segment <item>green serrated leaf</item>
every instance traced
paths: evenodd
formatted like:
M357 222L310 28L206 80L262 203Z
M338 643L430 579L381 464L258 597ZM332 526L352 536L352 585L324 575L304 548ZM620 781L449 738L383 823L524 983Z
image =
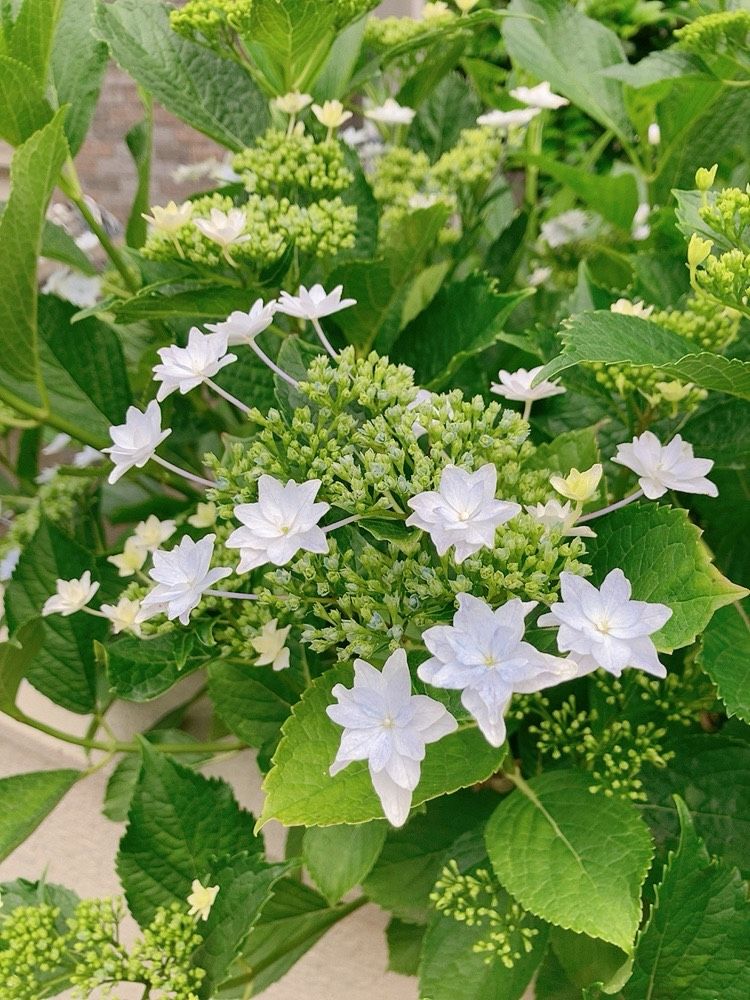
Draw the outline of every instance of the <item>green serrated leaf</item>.
M480 273L463 280L441 287L427 308L407 325L389 351L392 362L406 364L414 368L416 381L428 389L439 390L446 384L465 361L494 345L502 333L505 322L520 303L534 293L532 289L503 293L497 292L494 280Z
M230 966L245 944L252 927L258 919L263 907L269 901L271 890L288 869L286 864L268 865L255 854L244 853L216 863L213 867L209 878L210 884L220 888L206 923L200 928L203 940L192 956L193 964L206 972L199 991L200 1000L210 1000L215 997L220 984L226 977Z
M664 748L674 754L665 769L645 768L643 774L644 788L649 802L642 807L644 816L651 828L658 845L663 849L676 847L679 825L673 798L678 793L687 803L699 836L706 841L708 848L729 864L737 866L745 877L750 876L750 744L727 735L702 733L685 735L669 742Z
M539 444L526 466L533 469L546 469L565 476L574 468L581 470L588 469L600 460L597 436L599 425L593 426L565 432L557 436L550 442Z
M332 778L329 769L338 749L341 731L326 715L325 707L334 702L330 691L336 683L351 683L351 666L342 665L327 671L308 688L282 729L282 739L273 759L273 766L264 783L266 798L259 825L276 818L286 825L328 826L346 823L360 823L384 817L382 808L372 787L366 762L356 762ZM490 747L475 728L464 728L441 740L439 746L428 747L421 778L412 798L414 805L484 780L500 766L505 750Z
M193 633L183 629L177 629L144 641L134 637L124 637L107 646L107 674L113 693L126 700L139 703L151 701L168 690L181 679L208 663L213 657L209 650L198 643Z
M23 63L7 55L1 55L0 60L0 138L14 146L19 146L52 119L53 112L33 71Z
M324 63L335 37L336 4L321 4L315 0L260 0L252 5L250 28L242 37L273 94L281 95L294 91L304 91L311 85Z
M40 86L45 87L54 34L61 7L61 0L21 0L15 20L7 39L7 47L10 54L32 70Z
M387 833L387 824L379 821L353 826L312 827L305 830L303 841L303 856L304 862L315 884L331 904L338 902L345 894L364 880L371 870L381 852Z
M623 47L616 34L602 24L589 18L565 0L513 0L509 8L509 13L530 15L531 21L510 18L503 22L503 35L507 49L513 61L540 79L549 81L553 90L562 94L606 128L612 130L622 139L629 140L633 134L623 95L621 82L604 76L601 71L618 64L628 64Z
M268 668L259 668L247 663L218 661L210 665L208 672L209 693L217 712L233 733L250 746L261 748L277 737L282 725L289 716L293 705L299 698L301 689L287 671L275 672Z
M32 833L55 807L78 778L80 771L65 769L25 773L0 779L0 860L5 858Z
M720 610L711 621L703 636L698 662L714 683L729 715L737 717L750 724L750 621L747 614L748 605L737 604Z
M560 927L607 941L630 952L641 916L640 890L651 863L653 849L649 831L630 804L588 792L589 778L577 771L558 771L536 776L500 804L486 826L486 843L489 856L500 883L529 911Z
M72 579L95 567L88 552L49 523L43 521L30 543L25 547L6 593L6 608L8 623L12 634L27 622L36 621L42 629L43 643L34 659L28 663L25 675L31 684L56 703L74 712L85 714L95 709L97 686L93 642L104 638L108 623L88 615L80 614L70 616L52 615L40 620L41 609L47 598L55 593L57 578Z
M681 831L679 847L666 865L648 921L637 940L632 975L619 996L624 1000L671 1000L678 997L693 1000L744 1000L750 993L750 966L746 960L750 945L750 907L747 896L747 887L736 870L718 860L712 860L694 828L683 800L676 799Z
M723 577L711 562L708 551L701 541L701 531L691 523L685 510L640 502L615 512L597 522L597 537L587 542L594 574L593 579L598 585L612 568L619 567L631 583L634 599L666 604L674 613L661 630L652 637L658 650L669 651L691 644L706 627L715 611L742 598L746 592Z
M116 0L116 2L99 5L96 16L96 31L109 46L114 60L162 105L185 122L229 149L237 151L252 143L253 138L268 125L268 105L260 91L247 74L239 72L231 61L223 59L208 50L181 37L171 30L168 7L157 0Z
M173 902L184 904L194 879L204 879L211 870L214 858L244 852L260 856L263 844L253 835L253 816L239 807L229 786L225 782L196 773L151 748L147 742L142 741L143 765L131 804L127 829L121 841L117 859L117 868L131 912L142 926L146 925L160 906L168 906Z
M645 319L604 311L578 313L567 321L560 334L565 348L562 354L545 366L537 380L553 377L582 362L597 362L605 364L626 364L654 367L668 375L710 390L719 391L750 400L750 362L704 351L697 353L692 342Z
M82 145L92 120L109 59L109 52L106 44L94 36L93 29L96 0L61 0L61 10L54 37L50 63L50 82L55 92L59 106L69 105L69 110L65 123L65 132L72 155L76 156Z

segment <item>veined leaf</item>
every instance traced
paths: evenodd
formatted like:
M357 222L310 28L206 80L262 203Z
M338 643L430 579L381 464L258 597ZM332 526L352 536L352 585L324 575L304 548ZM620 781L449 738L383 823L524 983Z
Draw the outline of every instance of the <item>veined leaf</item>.
M25 773L0 779L0 860L5 858L35 830L44 819L55 807L78 778L79 771L66 769Z
M370 872L378 857L385 841L388 825L378 820L369 823L352 826L312 827L305 830L303 841L303 856L305 864L314 882L331 904L335 904L350 890L361 883Z
M72 155L76 155L80 149L88 131L98 99L109 58L108 46L93 35L94 15L97 4L95 0L61 0L61 11L54 36L50 64L50 76L59 106L70 105L65 124L65 132Z
M27 65L8 55L1 55L0 60L0 138L14 146L19 146L51 120L53 113L41 86L34 73Z
M243 40L274 94L281 95L294 91L305 91L313 82L324 63L335 38L336 4L322 4L314 0L256 0L251 9L250 30L244 34Z
M699 661L701 666L715 684L730 716L736 715L746 723L750 723L750 623L747 612L747 606L739 603L723 609L715 615L703 635Z
M576 771L556 771L530 779L525 789L512 792L497 808L487 825L485 838L490 859L501 884L529 911L556 925L612 943L630 952L641 916L640 890L651 863L653 849L648 829L631 806L620 800L590 793L588 777Z

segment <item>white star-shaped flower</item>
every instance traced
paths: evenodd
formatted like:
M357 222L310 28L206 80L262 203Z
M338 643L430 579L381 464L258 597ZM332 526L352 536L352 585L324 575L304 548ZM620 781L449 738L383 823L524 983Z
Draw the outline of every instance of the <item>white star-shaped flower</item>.
M272 665L273 671L280 671L288 668L290 661L290 652L286 645L291 626L278 628L278 619L272 619L263 626L260 634L249 641L259 655L255 662L257 666Z
M141 602L122 597L116 605L103 604L100 609L103 615L110 621L114 634L119 634L124 631L128 631L139 637L142 633L139 616Z
M262 475L258 483L258 502L242 504L234 508L234 514L243 526L232 532L225 547L240 549L241 558L237 572L243 573L270 562L278 566L286 564L301 550L322 553L328 552L328 541L318 523L331 507L327 502L314 502L322 482L313 479L300 485L290 480L285 485L269 475Z
M157 516L152 514L144 521L138 523L135 528L133 536L139 545L143 546L148 551L154 551L173 535L176 530L176 524L174 520L160 520Z
M356 299L342 299L343 286L339 285L331 293L327 293L321 284L317 284L308 289L301 285L297 296L293 296L285 291L281 291L277 311L296 318L311 320L323 318L355 305Z
M161 383L157 393L157 400L161 401L172 393L178 391L183 395L215 376L221 369L237 360L236 354L227 354L227 338L220 333L204 334L194 326L189 332L188 343L184 348L174 345L158 350L162 363L153 367L154 380Z
M440 703L426 695L412 695L411 679L405 651L399 648L387 659L382 672L360 658L354 661L354 680L352 689L338 683L331 692L339 703L326 708L326 712L333 722L344 728L339 748L330 770L332 777L353 761L367 760L371 779L386 816L393 826L402 826L408 817L414 790L418 784L426 746L457 730L457 722Z
M220 888L219 886L208 886L204 887L198 879L192 881L191 892L186 899L190 908L188 912L188 916L193 916L200 920L207 920Z
M538 109L558 109L571 103L566 99L552 92L549 81L544 81L532 88L521 86L509 91L512 97L522 103Z
M178 206L174 201L170 201L166 206L152 206L150 215L142 212L142 217L155 229L169 235L173 235L191 220L193 211L193 206L191 202L187 201Z
M325 100L323 105L313 104L312 109L313 113L319 122L327 128L332 130L339 127L352 118L352 112L346 111L342 103L337 100Z
M583 471L573 468L566 476L556 475L550 476L550 483L555 490L567 499L579 504L583 504L592 499L596 494L603 475L603 467L601 463L597 463L589 469Z
M638 482L646 497L653 500L662 497L668 490L712 496L718 496L717 486L705 477L715 463L710 459L695 458L692 445L682 439L680 435L676 435L665 447L652 432L646 431L630 443L619 445L613 461L630 469L639 477Z
M561 394L566 392L565 388L554 382L543 380L537 386L532 386L532 382L542 370L543 366L539 366L528 371L523 368L510 372L501 369L498 374L499 383L493 383L491 388L494 393L513 401L535 401Z
M586 525L577 526L576 522L579 516L579 511L571 505L569 499L564 505L554 498L544 503L538 503L534 505L527 505L525 509L534 519L546 527L559 528L564 536L577 537L596 537L595 532Z
M142 568L148 558L148 551L144 545L139 542L137 538L131 536L126 541L122 552L108 557L107 561L118 569L118 575L124 578L132 576Z
M272 102L279 110L288 115L297 115L312 103L313 99L311 95L297 91L293 91L275 98Z
M631 585L620 568L609 572L599 589L583 578L566 571L560 576L562 601L552 605L548 613L539 617L538 624L542 626L558 626L557 643L561 652L571 652L582 673L592 672L599 667L618 677L626 667L638 668L657 677L666 677L666 670L659 660L656 648L649 636L658 631L672 615L672 609L662 604L631 600Z
M234 207L227 212L215 208L211 208L209 219L195 219L194 224L205 237L225 249L233 245L238 245L249 241L253 237L246 233L247 219L244 209Z
M405 522L407 526L415 526L429 533L438 553L442 556L453 545L455 562L460 563L484 547L493 547L496 528L521 512L520 504L495 499L497 480L497 468L491 464L487 464L472 473L452 465L443 470L438 491L426 491L409 499L408 504L414 512Z
M416 110L406 106L400 105L397 101L392 98L388 98L382 105L370 108L364 112L366 118L381 124L392 125L410 125L416 114Z
M89 604L101 585L97 582L91 582L91 573L87 569L79 579L64 580L59 578L56 582L56 594L47 599L42 609L42 615L59 614L63 616L68 616L81 610Z
M198 528L211 528L215 526L218 514L218 508L214 502L198 502L195 513L191 515L187 518L187 522L192 526Z
M528 125L540 112L540 108L520 108L507 111L496 109L480 115L477 119L477 125L501 129L507 129L513 127L522 127Z
M227 346L250 345L257 336L268 328L272 323L277 307L277 300L272 300L265 304L262 299L257 299L248 312L238 311L233 311L226 320L215 324L206 324L206 328L216 335L221 335L225 337Z
M157 448L171 433L171 429L161 430L161 412L157 402L153 399L147 406L145 413L132 406L128 408L125 424L111 427L110 434L113 444L102 451L108 453L115 467L108 477L109 484L114 484L132 467L142 468L153 456Z
M153 555L153 565L148 575L158 584L143 600L141 605L143 614L139 615L141 622L153 608L164 612L169 620L177 618L184 625L188 624L191 612L197 607L204 593L220 580L230 575L233 571L228 568L210 568L214 550L215 534L208 534L197 542L185 535L176 547L169 551L157 550Z
M498 747L506 740L505 713L514 693L532 693L576 677L577 668L569 661L543 653L523 640L526 616L537 604L514 599L494 611L487 603L466 593L458 594L459 607L450 626L434 626L423 632L423 641L432 656L418 667L418 675L425 682L440 688L462 691L461 702L477 721L481 731L491 745Z

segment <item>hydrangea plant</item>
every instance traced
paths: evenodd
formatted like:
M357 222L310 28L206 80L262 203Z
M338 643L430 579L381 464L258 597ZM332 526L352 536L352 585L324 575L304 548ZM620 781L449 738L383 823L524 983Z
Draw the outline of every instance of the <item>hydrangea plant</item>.
M72 888L21 878L0 885L0 1000L112 996L127 983L152 1000L232 1000L263 994L331 927L368 902L387 911L389 968L416 979L423 1000L746 998L750 993L750 912L747 899L750 745L747 504L750 283L750 12L661 3L460 0L425 4L421 17L377 19L371 0L193 0L173 8L160 0L20 0L0 12L0 136L14 147L9 198L0 217L4 348L0 362L2 484L0 712L79 750L78 766L0 778L0 857L10 855L76 783L106 768L105 816L125 826L116 860L123 898L79 899ZM85 192L75 166L110 57L137 83L145 118L126 137L139 174L131 215L118 226ZM153 101L223 147L227 156L188 200L151 203ZM204 764L242 752L263 779L261 814L240 808L229 782L203 775ZM170 697L151 729L118 738L107 720L117 702L156 702ZM29 687L88 721L83 736L53 727L30 709ZM262 829L273 819L288 829L284 858L268 855ZM120 928L129 912L141 929L131 944ZM50 260L66 268L39 280Z

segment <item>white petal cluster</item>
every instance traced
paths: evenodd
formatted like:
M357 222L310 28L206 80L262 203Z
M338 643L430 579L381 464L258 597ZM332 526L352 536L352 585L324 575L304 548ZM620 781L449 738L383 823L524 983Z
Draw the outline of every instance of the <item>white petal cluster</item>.
M206 324L206 328L214 334L223 336L227 346L250 345L257 336L268 328L272 323L277 307L276 299L264 304L263 299L257 299L248 312L238 311L233 311L226 320L215 324Z
M255 664L259 666L271 665L274 671L280 671L288 668L290 663L290 651L286 645L291 626L278 628L278 619L272 619L263 626L259 635L250 640L251 644L258 654Z
M659 660L655 645L649 637L663 626L672 615L672 610L664 604L631 600L631 585L620 568L609 572L599 589L580 576L567 572L560 574L562 601L552 605L548 613L538 619L540 626L558 626L557 643L560 651L571 653L583 674L601 667L616 677L627 667L637 668L660 678L666 676L666 670Z
M493 392L509 400L516 401L536 401L565 393L565 388L552 381L543 380L533 387L532 383L542 370L542 365L527 371L524 367L512 372L501 369L498 374L499 383L492 383L491 388Z
M418 675L425 682L441 688L461 691L462 704L476 720L484 736L492 746L500 747L506 738L505 713L514 693L530 693L558 684L576 675L577 669L571 662L539 651L524 640L525 618L537 603L513 599L494 611L486 602L463 592L457 596L459 607L450 626L434 626L423 632L423 641L432 656L418 667Z
M506 129L527 126L540 112L540 108L520 108L507 111L495 109L481 115L477 119L477 125L499 129Z
M226 212L219 209L212 208L208 219L195 219L194 224L205 237L225 249L233 245L238 245L249 241L252 237L245 232L247 225L247 218L244 210L240 208L233 208Z
M281 292L277 307L277 311L292 317L304 319L311 321L329 316L357 304L355 299L342 299L343 286L339 285L331 292L327 294L322 285L317 284L308 289L301 285L296 297L284 291Z
M569 499L564 505L554 498L544 503L538 503L534 505L528 505L524 508L534 519L546 527L559 529L563 535L571 537L596 537L595 532L586 525L576 525L579 514L578 509L572 506Z
M134 529L133 538L150 553L157 549L176 532L176 524L174 520L167 520L161 521L157 516L152 514L144 521L138 523Z
M199 920L207 920L214 903L219 892L220 886L203 886L201 882L197 879L192 881L191 892L186 899L189 906L188 915L196 917Z
M416 110L406 106L400 105L397 101L392 98L388 98L382 105L367 109L364 113L367 118L380 124L393 125L410 125L416 114Z
M148 551L135 537L131 536L126 541L122 552L108 557L107 561L118 569L118 576L125 578L130 577L142 569L148 557Z
M191 220L193 211L193 206L191 202L187 201L178 206L172 199L166 206L152 206L150 215L143 213L142 217L155 229L169 235L173 235Z
M628 443L619 445L613 461L628 468L637 474L640 487L648 499L658 499L670 490L716 497L719 493L716 485L706 478L715 463L711 460L694 457L693 446L677 435L666 445L662 445L653 432L647 431Z
M567 99L552 92L549 81L544 81L533 87L521 86L511 90L510 95L515 99L524 104L534 108L556 110L570 103Z
M490 463L472 473L451 464L443 470L438 491L424 491L407 501L414 512L406 520L406 526L415 526L429 533L438 553L442 556L453 545L455 563L460 563L482 548L493 546L497 527L518 514L522 508L516 503L494 499L497 483L497 468Z
M227 354L227 338L220 333L204 334L194 326L189 333L187 346L183 348L175 345L163 348L158 351L161 363L153 367L154 380L161 383L157 393L157 400L161 401L177 390L183 395L215 376L221 369L237 360L236 354Z
M140 620L144 620L151 613L163 612L170 621L176 618L184 625L188 624L191 613L199 603L205 591L213 587L215 583L231 574L231 568L210 568L214 550L215 534L208 534L197 542L185 535L176 547L169 551L157 550L153 555L153 566L148 574L158 585L143 598Z
M549 482L555 490L567 499L579 504L584 504L593 498L596 494L603 475L603 467L601 463L597 463L587 470L580 471L574 467L566 476L558 475L552 475Z
M69 616L81 610L90 603L99 588L99 582L91 582L91 573L87 569L79 579L64 580L59 578L56 582L56 593L47 599L42 609L42 615L59 614L63 616Z
M243 526L235 530L226 542L226 547L239 549L241 557L237 572L243 573L270 562L278 566L286 564L301 550L320 553L328 552L328 541L318 523L331 507L327 502L314 502L322 482L313 479L300 485L290 480L285 485L269 475L262 475L258 482L258 502L238 505L234 509L234 514Z
M171 433L171 429L161 430L161 412L157 402L153 399L147 406L145 413L132 406L127 411L125 424L111 427L110 434L113 445L102 450L110 455L114 468L109 476L109 483L114 484L132 467L142 468L152 457L158 447Z
M273 103L279 110L288 115L297 115L312 103L313 99L311 95L297 91L293 91L275 98Z
M102 614L110 621L114 635L127 631L139 637L142 635L140 615L141 607L138 601L122 597L116 605L103 604L100 609Z
M427 745L458 729L456 721L440 703L426 695L413 695L410 674L404 650L398 649L388 658L381 672L365 661L357 659L354 664L354 682L352 688L336 685L332 692L338 703L326 709L328 716L338 725L344 727L338 752L330 768L331 775L335 775L353 761L367 760L371 779L387 818L396 827L404 824L411 808L412 794L418 783Z
M319 122L328 129L334 129L339 127L344 124L352 118L352 112L346 111L342 103L337 100L326 100L323 105L313 104L312 109L313 113Z

